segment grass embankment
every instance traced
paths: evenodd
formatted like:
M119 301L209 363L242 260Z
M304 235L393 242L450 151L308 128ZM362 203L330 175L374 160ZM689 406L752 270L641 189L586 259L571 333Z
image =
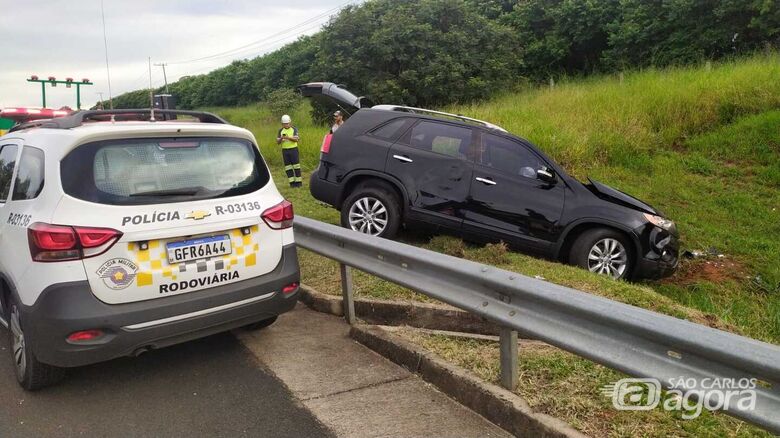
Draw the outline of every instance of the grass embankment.
M685 250L706 250L713 247L724 254L723 258L683 260L679 274L665 281L631 284L604 279L573 268L517 254L491 251L467 245L452 237L402 236L418 245L509 269L647 308L699 321L708 320L714 325L774 343L780 343L780 83L780 55L767 55L719 65L626 73L623 81L611 76L561 83L555 86L510 93L487 102L448 109L494 122L538 145L577 177L591 176L655 205L678 222ZM274 142L279 116L260 106L214 109L230 121L253 131L283 193L296 204L296 213L337 224L339 214L312 199L307 189L291 190L286 187L280 152ZM312 125L306 104L290 111L302 135L301 152L305 177L317 164L321 139L327 128ZM302 256L305 281L325 292L338 293L337 265L304 252ZM357 294L385 298L419 298L416 294L360 274L356 280Z
M567 422L579 430L593 437L770 437L770 433L724 414L704 412L697 418L684 420L682 411L667 412L659 408L647 411L618 411L612 405L611 398L601 394L600 389L605 385L614 383L625 375L563 351L537 342L523 342L519 348L519 383L515 392L524 397L534 410L548 414ZM497 342L453 338L448 336L424 334L407 328L395 333L439 355L448 361L470 370L486 381L499 385L499 351ZM696 412L692 410L685 414L691 416Z
M678 223L685 250L716 249L725 256L683 261L676 276L660 282L628 283L602 278L579 269L510 252L500 245L474 246L450 236L429 237L406 233L400 238L419 246L493 265L671 315L703 323L773 343L780 343L780 79L780 55L767 55L705 68L679 68L626 74L623 81L611 76L563 83L555 86L509 93L488 102L450 108L448 110L491 121L534 142L578 178L590 176L632 194L660 208ZM521 384L519 390L538 410L556 415L595 435L632 436L639 435L736 436L755 435L756 429L722 415L709 415L692 422L658 410L643 414L616 412L596 388L619 378L619 374L560 351L548 348L521 352ZM297 214L338 224L338 213L313 200L306 187L296 190L287 188L278 148L274 143L279 117L260 106L215 110L230 120L253 131L284 195L294 202ZM416 341L489 380L496 380L498 353L494 344L417 335ZM323 292L339 294L338 264L301 250L303 280ZM301 152L305 177L316 167L321 139L327 129L311 125L306 104L290 112L302 135ZM420 295L358 272L355 276L356 295L384 298L426 300Z

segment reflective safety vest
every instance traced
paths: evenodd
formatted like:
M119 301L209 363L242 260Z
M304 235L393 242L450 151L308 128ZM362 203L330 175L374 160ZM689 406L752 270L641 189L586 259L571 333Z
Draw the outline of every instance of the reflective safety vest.
M278 133L278 138L282 138L285 134L289 137L297 136L298 132L297 128L293 127L288 128L281 128ZM298 146L297 142L290 139L282 141L281 146L284 149L288 149L295 148Z

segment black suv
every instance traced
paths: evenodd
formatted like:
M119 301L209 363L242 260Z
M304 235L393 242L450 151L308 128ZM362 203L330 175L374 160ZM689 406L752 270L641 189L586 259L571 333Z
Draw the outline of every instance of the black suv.
M502 241L525 252L574 264L598 273L618 278L658 278L671 275L678 263L678 233L674 223L648 204L596 181L584 184L571 177L559 166L531 143L489 123L461 116L416 108L386 105L366 107L365 101L334 83L306 83L298 88L304 96L328 100L352 115L342 126L324 139L319 167L311 176L310 189L314 197L341 211L341 225L364 233L392 238L401 225L430 225L481 241Z

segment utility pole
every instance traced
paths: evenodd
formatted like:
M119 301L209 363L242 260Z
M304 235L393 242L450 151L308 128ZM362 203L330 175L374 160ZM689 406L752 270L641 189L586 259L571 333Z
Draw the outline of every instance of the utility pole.
M153 65L157 66L162 67L163 74L164 78L165 88L165 93L168 94L169 94L166 71L165 67L167 66L167 63L160 63L156 64Z
M97 92L95 93L99 95L99 98L98 109L102 110L104 109L103 100L103 92Z

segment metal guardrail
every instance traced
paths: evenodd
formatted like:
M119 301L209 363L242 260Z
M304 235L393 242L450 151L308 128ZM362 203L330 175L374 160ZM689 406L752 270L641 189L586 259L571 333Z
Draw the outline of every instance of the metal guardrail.
M753 410L734 405L723 412L780 434L780 347L614 301L493 267L384 239L373 237L329 224L298 216L294 224L296 242L299 246L341 263L345 316L350 323L355 322L350 266L491 320L501 326L502 384L512 389L517 383L517 331L526 337L537 339L631 376L657 379L668 389L670 379L726 379L756 378L759 383L755 388L756 400ZM686 394L702 389L695 386L682 386Z

